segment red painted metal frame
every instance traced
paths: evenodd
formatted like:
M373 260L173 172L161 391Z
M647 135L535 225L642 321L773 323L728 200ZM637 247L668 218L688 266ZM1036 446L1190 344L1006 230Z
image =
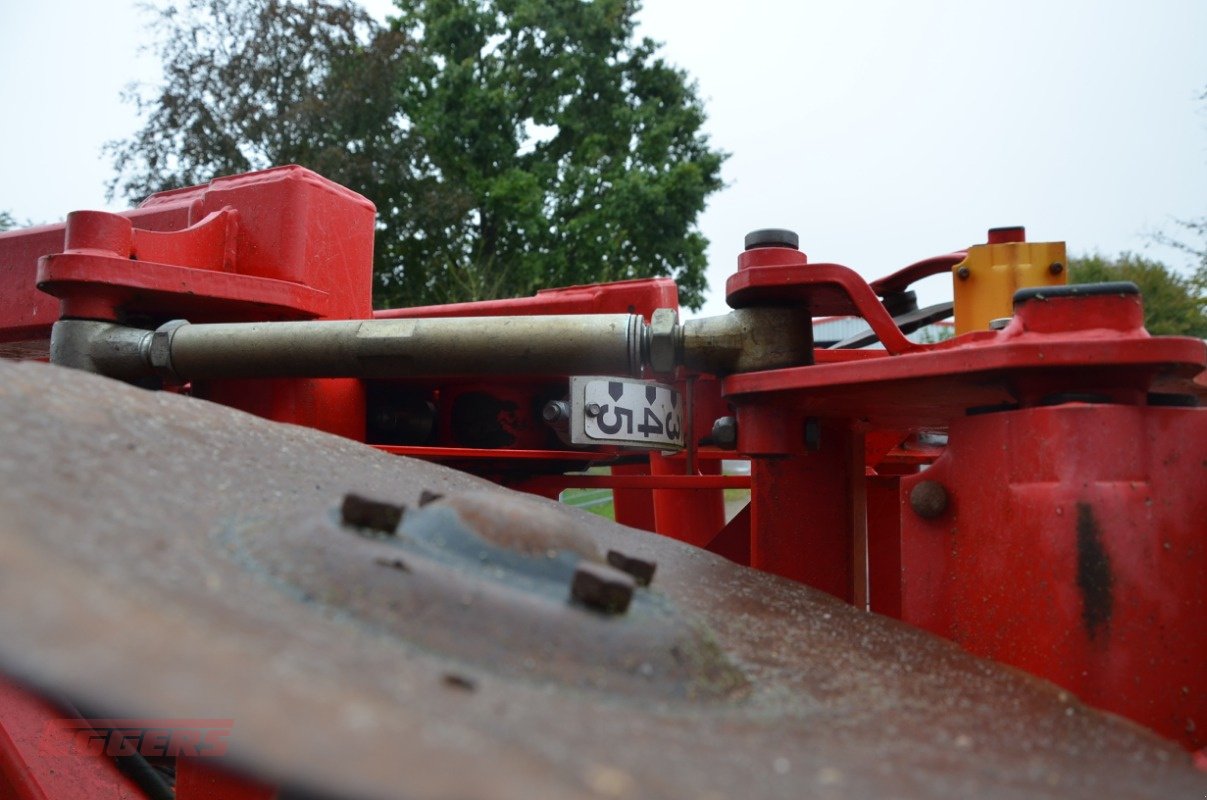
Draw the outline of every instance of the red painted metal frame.
M56 724L73 716L0 676L0 800L130 800L144 796L141 791L120 772L112 759L100 757L79 757L70 753L72 732Z
M566 461L571 462L598 461L602 458L600 453L592 451L558 450L499 449L423 446L402 446L374 444L375 448L388 453L422 458L430 460L497 460L501 458L525 461Z
M1201 522L1207 515L1207 409L1151 407L1150 396L1201 397L1207 345L1198 339L1148 336L1139 295L1118 292L1077 296L1039 295L1017 306L1014 320L1002 331L969 334L941 344L865 355L819 353L816 365L728 377L722 389L739 414L739 451L755 455L750 526L750 564L793 578L954 639L973 652L1010 663L1064 685L1097 705L1139 721L1193 749L1204 747L1201 722L1207 711L1207 547ZM744 256L728 287L741 304L790 301L832 314L839 309L831 288L850 279L830 264L815 275L794 250L767 248ZM895 440L905 431L947 431L951 442L932 467L914 475ZM909 492L924 481L940 485L949 505L937 516L924 518L911 509Z
M193 798L208 800L274 800L279 796L276 788L210 765L205 758L181 758L176 761L175 792L178 800L189 800Z
M574 314L579 313L639 313L647 317L657 308L678 308L677 286L672 280L665 278L652 278L542 290L530 297L394 309L376 310L372 316L376 318L412 318Z
M176 317L200 323L292 319L366 319L371 313L372 255L375 220L374 206L364 198L301 167L284 167L217 180L207 185L153 195L137 209L120 214L86 211L69 214L66 224L0 234L0 313L0 348L45 357L52 323L61 315L94 319L140 320L155 325ZM365 426L363 387L354 380L294 380L290 381L231 381L192 385L192 394L267 417L363 439Z
M136 209L120 214L85 212L72 213L65 224L0 234L0 356L46 358L51 326L60 316L136 321L154 326L177 316L200 322L296 319L363 319L371 316L372 256L375 220L374 206L362 197L301 167L283 167L153 196ZM5 747L5 790L15 797L54 800L141 796L102 758L70 758L48 763L21 746L22 724L50 713L41 702L15 688L0 692L0 747ZM192 394L280 421L300 424L363 440L365 428L364 386L356 380L274 380L270 381L219 381L187 387ZM180 762L179 800L262 800L276 793L205 766Z
M901 498L922 481L939 482L951 497L945 513L923 519L902 503L900 546L900 618L954 640L975 653L1042 675L1073 691L1085 701L1136 720L1194 749L1207 746L1207 635L1207 550L1202 522L1207 519L1207 427L1202 409L1074 402L959 418L951 423L949 447L930 469L901 479Z
M960 250L950 254L932 257L916 262L889 275L871 282L869 286L877 294L883 296L906 291L913 284L927 277L948 272L966 258L968 252Z
M727 297L731 306L737 308L760 305L791 305L807 308L812 316L862 316L889 354L909 352L920 347L905 337L868 284L853 269L835 264L808 264L803 261L804 254L795 250L768 247L745 252L739 260L739 271L727 280ZM790 263L780 263L786 256Z
M857 418L876 426L912 429L943 426L969 409L1030 400L1068 387L1117 394L1128 391L1133 402L1149 390L1178 393L1195 393L1192 380L1204 361L1205 346L1202 340L1178 337L1150 337L1140 326L1124 330L1095 327L1086 331L1043 329L1046 316L1064 317L1076 324L1077 316L1106 306L1129 318L1142 312L1138 297L1045 303L1025 308L1004 331L969 334L907 354L738 375L725 379L724 390L730 401L773 400L778 404L808 404L811 415ZM1090 315L1086 321L1092 325L1106 324Z
M120 315L140 311L163 315L199 318L223 312L237 314L242 310L259 318L317 318L328 304L328 294L295 282L235 272L239 214L229 205L213 211L180 232L159 232L135 229L129 217L98 211L75 211L66 218L64 252L41 257L36 276L39 290L60 298L60 316L95 319L117 319Z
M930 629L974 651L1057 681L1096 704L1129 716L1193 748L1203 748L1207 719L1206 547L1201 520L1207 517L1207 409L1152 407L1150 393L1207 397L1207 350L1201 340L1147 336L1138 297L1124 295L1037 299L1022 305L1005 331L971 333L934 346L908 342L876 295L897 295L921 277L948 270L963 257L962 251L918 262L870 285L846 266L810 263L803 251L761 246L741 254L726 291L731 306L795 306L816 316L858 314L886 346L878 351L815 351L810 366L717 378L680 372L674 378L691 403L687 454L624 454L616 448L562 449L532 417L532 403L551 387L525 376L492 382L381 382L372 389L424 392L447 406L458 392L495 392L528 414L514 448L457 447L448 419L442 417L428 447L369 442L386 452L440 460L548 497L570 486L612 488L617 521L684 540L747 564L811 584L846 600ZM628 312L649 317L656 308L678 308L677 289L667 278L541 291L535 297L372 312L370 307L374 209L368 201L299 167L285 167L157 195L129 213L77 212L65 224L0 234L0 355L46 357L50 325L62 315L158 324L178 316L196 322L318 318L345 319ZM365 384L344 380L240 380L189 386L193 394L275 419L366 440ZM49 766L21 747L21 728L54 711L17 688L0 684L0 762L10 795L24 798L111 797L123 784L102 761L54 766L100 786L93 795L52 785ZM259 800L272 792L199 762L180 762L178 797ZM724 452L698 446L716 418L738 417L738 451ZM937 517L914 513L909 492L924 481L940 484L949 500ZM723 489L750 488L751 504L725 523ZM750 458L751 476L721 476L721 458ZM611 475L563 474L611 461ZM917 440L925 432L948 434L947 448Z
M658 489L674 489L695 491L721 489L749 489L753 485L750 476L742 475L698 474L693 475L675 474L645 475L587 475L568 474L531 478L523 483L523 488L534 490L544 486L556 486L564 488Z
M689 472L682 460L651 453L646 464L613 467L613 476L592 476L589 485L614 488L614 513L618 522L703 544L725 525L722 488L736 484L719 480L719 466L707 458ZM678 308L677 286L670 279L643 279L541 291L534 297L376 311L375 318L466 317L524 314L535 315L575 313L637 313L648 319L657 308ZM382 447L392 452L465 464L475 461L510 459L513 452L518 460L539 461L539 453L548 453L550 460L585 460L580 452L525 448L507 451L441 447ZM677 379L685 396L700 396L700 401L692 403L693 412L687 427L692 451L701 431L711 430L712 421L728 412L714 378L680 374ZM522 479L498 477L511 485L551 497L571 486L585 485L572 476ZM523 378L509 382L508 394L524 392ZM603 448L602 453L616 453L615 448Z

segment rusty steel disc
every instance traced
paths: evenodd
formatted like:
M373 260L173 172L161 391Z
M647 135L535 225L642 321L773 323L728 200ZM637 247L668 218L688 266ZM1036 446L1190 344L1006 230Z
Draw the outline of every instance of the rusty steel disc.
M1126 721L1090 709L1050 684L966 654L943 640L671 540L619 526L565 506L505 490L446 468L395 456L316 431L275 424L215 405L40 364L0 364L0 669L27 684L115 717L234 719L226 765L261 779L348 798L754 798L1202 796L1207 780L1177 747ZM342 509L349 494L407 506L396 532L374 521L374 509ZM606 563L608 550L622 555L656 569L648 587ZM581 574L604 583L573 589Z

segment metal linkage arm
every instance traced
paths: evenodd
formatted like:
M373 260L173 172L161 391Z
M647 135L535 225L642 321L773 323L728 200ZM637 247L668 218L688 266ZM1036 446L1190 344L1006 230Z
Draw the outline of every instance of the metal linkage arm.
M643 320L637 315L612 314L460 319L418 319L207 324L192 325L182 321L171 322L152 332L100 322L65 320L56 323L52 337L52 361L125 379L159 374L176 380L306 377L318 378L536 374L565 374L582 370L621 375L640 374Z
M607 314L202 324L173 321L151 331L99 321L61 319L52 329L52 362L124 379L158 376L180 381L243 378L371 378L503 375L641 375L644 366L665 374L680 365L718 374L801 365L809 362L808 320L780 309L748 309L721 317L677 324L672 309L661 309L650 326L637 314Z

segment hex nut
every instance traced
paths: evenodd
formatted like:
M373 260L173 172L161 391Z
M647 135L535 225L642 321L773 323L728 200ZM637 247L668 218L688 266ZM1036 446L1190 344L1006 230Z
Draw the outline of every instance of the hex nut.
M560 400L549 400L542 408L542 419L552 426L557 426L564 427L570 421L571 413L569 405L567 402Z
M442 675L442 682L445 687L468 692L472 692L476 690L478 684L473 679L461 674L449 672Z
M590 609L606 614L622 614L627 610L635 590L635 579L630 575L617 569L601 564L583 561L579 564L573 576L571 587L571 598Z
M405 509L402 505L374 500L349 492L343 499L341 507L341 519L344 525L375 531L387 535L394 535L402 519Z
M172 320L162 325L152 333L146 355L147 362L160 376L174 379L178 377L173 368L171 358L171 348L172 338L179 329L190 324L185 320Z
M665 373L673 371L676 365L677 312L672 308L656 309L651 317L649 329L649 365L654 372Z
M918 516L924 519L935 519L946 511L948 504L948 494L943 485L934 480L924 480L915 485L910 492L909 499L911 507Z
M606 558L609 565L633 577L638 585L647 586L651 583L657 567L655 562L628 555L615 550L608 550Z
M737 445L737 422L734 416L723 416L714 421L711 433L712 443L720 449L735 449Z

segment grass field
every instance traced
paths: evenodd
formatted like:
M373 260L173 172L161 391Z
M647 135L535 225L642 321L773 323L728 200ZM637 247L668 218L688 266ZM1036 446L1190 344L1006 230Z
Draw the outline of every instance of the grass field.
M615 518L614 506L612 496L612 491L608 489L567 489L562 494L560 499L563 503L577 507L606 518L611 519ZM745 489L726 489L723 494L727 506L736 503L743 504L749 500L750 492Z
M563 503L580 508L610 519L614 519L614 507L611 489L567 489L562 494L560 499Z

